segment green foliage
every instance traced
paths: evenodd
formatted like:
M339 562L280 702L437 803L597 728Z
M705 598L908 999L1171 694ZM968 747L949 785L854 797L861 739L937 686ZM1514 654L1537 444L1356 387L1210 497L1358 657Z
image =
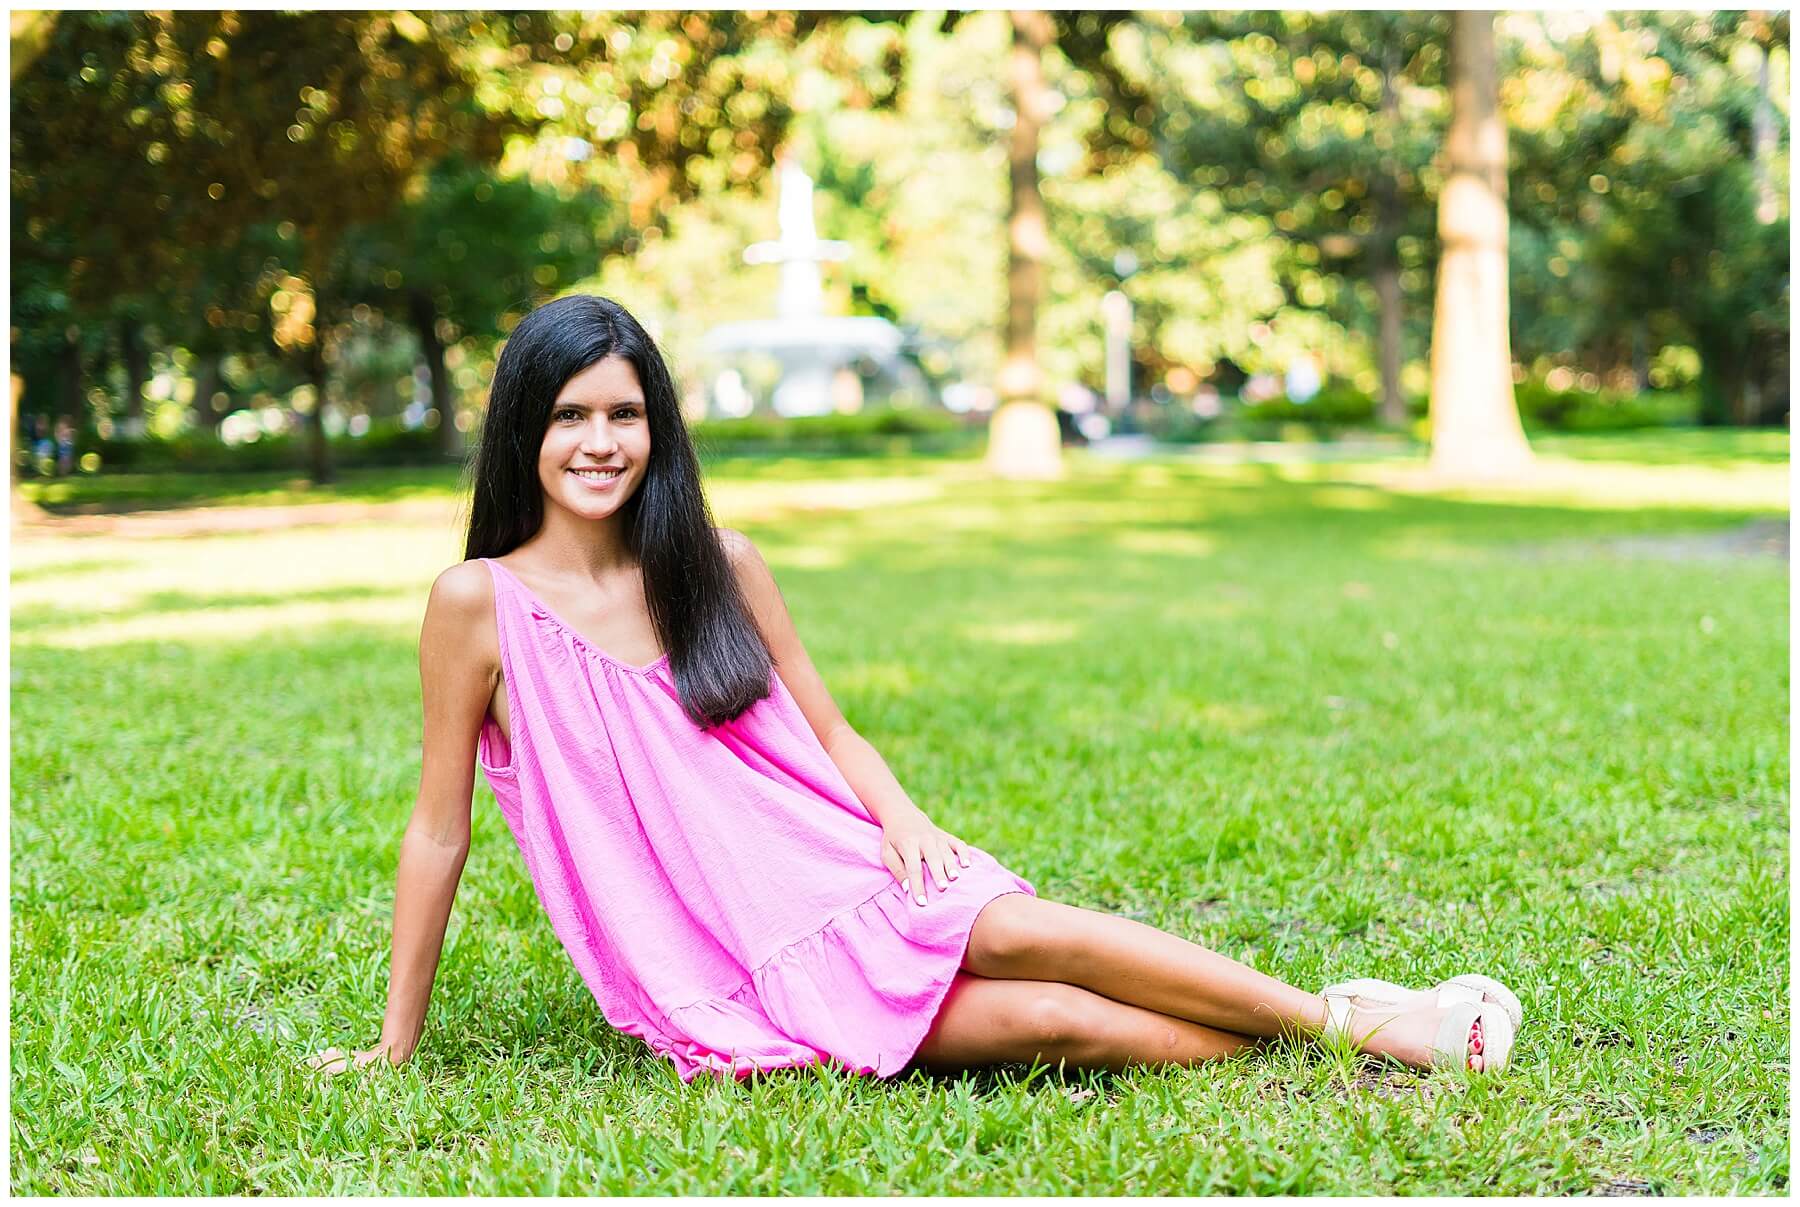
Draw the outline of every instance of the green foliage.
M286 357L320 385L358 309L386 304L428 344L441 318L453 330L497 337L532 298L568 285L603 252L631 251L666 202L718 183L708 164L728 161L730 181L760 178L789 115L781 94L785 52L816 22L793 14L307 13L300 12L55 14L40 53L16 76L13 97L13 244L27 262L15 283L15 309L35 325L22 335L29 410L47 411L59 380L75 392L82 361L66 358L64 333L105 322L124 301L146 306L161 338L201 353ZM530 197L510 185L486 213L469 204L479 173L509 152L508 176L531 175Z
M1259 403L1242 405L1244 414L1261 420L1309 422L1333 426L1349 426L1373 424L1376 419L1376 398L1346 383L1337 382L1324 385L1316 395L1304 402L1297 402L1282 395Z
M266 435L255 441L230 447L211 431L190 431L173 438L95 439L90 448L100 456L102 471L147 473L176 472L220 473L265 470L298 470L303 462L300 439L292 434ZM330 439L334 463L346 466L384 466L440 464L446 460L435 434L422 428L408 430L392 419L374 422L362 437L341 436Z
M289 220L317 259L349 224L385 213L416 168L459 146L492 158L510 125L467 103L469 81L452 41L409 36L405 23L385 14L249 12L63 14L46 50L14 84L14 194L27 234L57 247L74 295L103 303L120 291L173 293L196 282L191 249L233 243L253 225Z
M439 409L475 401L495 347L524 306L570 288L599 289L641 312L690 378L708 374L700 342L713 323L768 314L776 270L739 268L744 245L774 235L772 153L783 144L817 177L821 232L853 244L851 260L827 269L828 304L838 312L887 315L916 333L932 377L993 384L1005 321L1009 21L1003 12L305 12L48 13L29 23L12 93L13 347L27 417L66 409L84 420L119 410L121 319L185 375L241 405L250 397L208 377L221 362L252 366L274 402L314 375L346 395L373 339L402 356L453 357ZM1300 353L1363 392L1379 390L1378 281L1399 291L1403 394L1421 389L1435 257L1436 157L1447 111L1442 13L1058 13L1045 69L1053 94L1039 161L1051 230L1038 323L1040 358L1051 386L1104 381L1099 298L1116 287L1132 300L1136 386L1283 368ZM1503 14L1497 26L1511 162L1511 321L1515 356L1535 377L1566 366L1616 387L1673 348L1696 349L1703 419L1778 420L1787 403L1788 18L1781 11L1709 13Z
M1576 432L1618 431L1691 424L1698 420L1698 400L1693 392L1659 392L1625 393L1603 390L1591 391L1574 388L1555 389L1539 378L1516 384L1514 391L1521 418L1529 428Z
M982 436L982 428L942 411L913 408L870 408L859 412L785 418L769 416L708 420L691 425L690 431L702 455L775 452L804 452L822 454L899 451L938 451L974 445Z
M1513 114L1514 317L1522 360L1626 364L1671 343L1697 347L1702 361L1701 418L1709 422L1764 422L1781 417L1787 401L1788 281L1786 189L1788 155L1785 77L1789 64L1785 13L1610 14L1564 37L1546 36L1551 17L1509 17L1526 36L1511 41L1508 70L1517 81ZM1767 121L1768 138L1758 143L1757 124Z
M1226 440L1330 441L1361 431L1379 431L1376 399L1346 383L1328 383L1317 396L1301 404L1280 395L1254 404L1229 398L1220 416L1205 420L1180 407L1162 407L1148 430L1159 439L1174 443L1195 443ZM1515 386L1515 398L1523 421L1532 431L1603 432L1690 425L1698 420L1698 395L1692 391L1650 391L1639 393L1552 387L1536 377ZM1408 411L1415 419L1426 415L1426 399L1416 396L1409 400Z
M1186 13L1178 30L1148 33L1142 68L1166 109L1162 157L1176 177L1215 188L1230 211L1265 218L1269 237L1278 249L1277 274L1288 309L1318 313L1368 347L1374 342L1378 317L1373 282L1377 273L1390 273L1416 349L1427 338L1436 179L1435 165L1447 119L1444 85L1446 20L1441 13L1315 13ZM1328 369L1346 373L1353 366L1340 350ZM1355 368L1371 363L1366 351Z
M601 253L595 235L608 221L605 201L585 191L566 199L555 189L526 178L506 178L456 157L443 161L418 181L414 196L381 220L349 231L336 275L346 300L374 302L403 322L431 325L434 336L449 344L469 334L491 339L504 335L504 317L515 320L533 305L552 296L589 270ZM440 318L445 330L435 334Z

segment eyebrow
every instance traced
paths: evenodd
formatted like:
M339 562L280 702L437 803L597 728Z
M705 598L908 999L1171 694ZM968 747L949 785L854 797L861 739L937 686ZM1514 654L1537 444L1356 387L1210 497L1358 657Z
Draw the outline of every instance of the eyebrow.
M584 401L568 400L558 400L552 404L555 410L570 409L575 409L583 411L590 411L596 409L595 405ZM634 406L645 409L648 405L640 399L623 399L604 404L607 410L624 406Z

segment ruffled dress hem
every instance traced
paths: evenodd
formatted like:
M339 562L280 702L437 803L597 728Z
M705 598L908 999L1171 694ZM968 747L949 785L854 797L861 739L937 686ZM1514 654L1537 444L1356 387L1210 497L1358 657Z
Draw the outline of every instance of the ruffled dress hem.
M683 1083L703 1072L740 1079L762 1072L831 1062L857 1074L889 1079L907 1068L930 1029L959 969L976 916L993 900L1012 893L1034 894L1033 887L979 851L979 864L963 871L953 887L961 887L972 873L985 872L983 888L973 897L942 897L923 907L909 904L899 885L891 883L858 905L837 914L812 933L786 944L765 960L737 990L662 1012L650 1008L657 1029L639 1035L654 1051L672 1061ZM925 943L941 957L949 953L931 937L960 931L961 940L945 970L920 983L916 963L890 987L866 967L872 950ZM936 907L948 925L930 928L930 936L914 937L910 924ZM822 1035L820 1019L831 1021Z

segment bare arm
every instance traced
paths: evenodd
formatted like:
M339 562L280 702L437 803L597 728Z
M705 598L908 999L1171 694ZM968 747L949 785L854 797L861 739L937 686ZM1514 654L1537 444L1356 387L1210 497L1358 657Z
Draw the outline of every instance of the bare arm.
M930 867L941 888L953 877L955 861L968 866L960 840L939 830L905 792L879 752L846 721L807 654L772 575L752 541L731 529L720 529L720 535L731 558L738 581L775 661L777 671L822 745L860 801L897 846L888 864L902 882L911 882L922 897L924 889L921 862Z
M384 1053L393 1064L405 1063L419 1043L455 892L470 848L475 744L498 674L497 638L492 625L492 583L479 563L465 562L444 572L432 587L420 640L423 737L421 787L401 844L396 887L388 1001L380 1038L373 1048L353 1055L358 1067ZM353 1059L330 1048L314 1059L315 1065L337 1073Z
M922 813L906 793L874 747L858 734L843 716L803 646L771 572L750 540L732 529L719 530L756 623L775 658L776 669L827 753L877 822L883 824L907 814Z

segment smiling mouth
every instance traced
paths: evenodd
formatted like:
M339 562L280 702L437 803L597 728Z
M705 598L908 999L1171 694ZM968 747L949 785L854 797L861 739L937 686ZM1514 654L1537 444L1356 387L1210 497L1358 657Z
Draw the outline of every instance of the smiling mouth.
M596 481L609 481L623 475L623 469L577 468L568 471L585 480Z

